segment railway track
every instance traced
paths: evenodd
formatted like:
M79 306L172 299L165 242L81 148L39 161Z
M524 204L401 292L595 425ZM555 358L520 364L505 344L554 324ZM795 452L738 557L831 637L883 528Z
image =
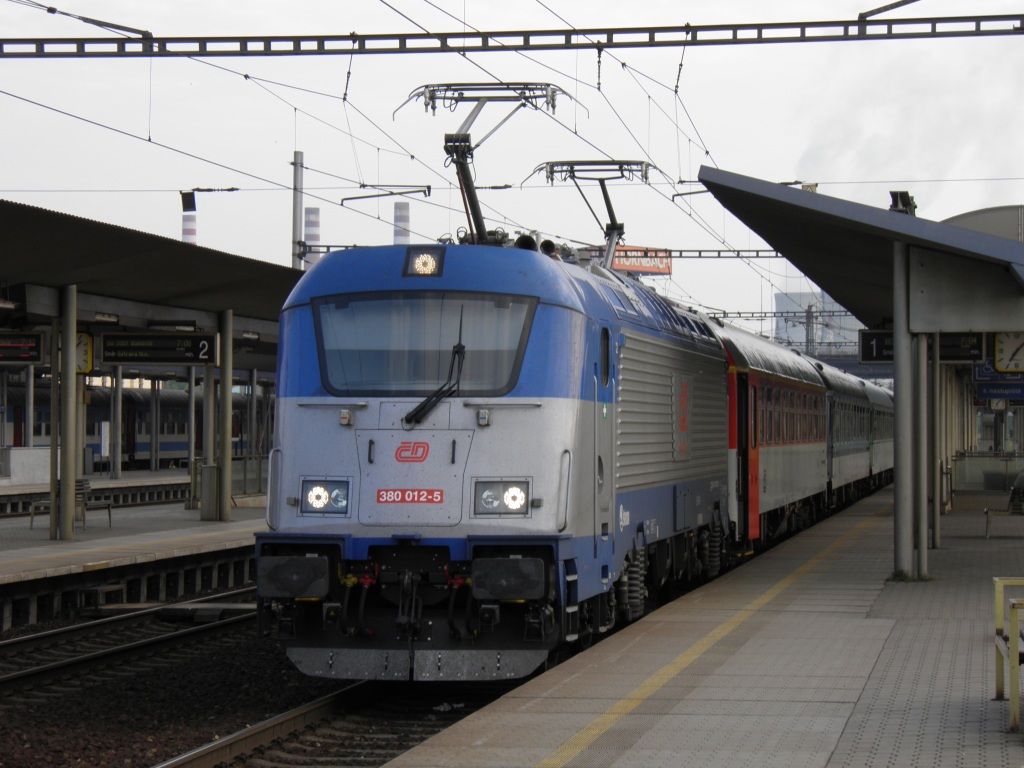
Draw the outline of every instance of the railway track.
M152 608L7 640L0 643L0 698L27 689L37 689L53 682L149 656L191 639L200 639L254 620L254 611L225 616L229 609L217 602L252 592L252 587L183 603ZM195 613L196 624L185 625L181 620L186 612Z
M492 701L512 688L514 684L492 685L475 683L425 686L359 681L326 696L159 764L156 768L212 768L227 764L249 768L298 768L329 765L371 768L382 765Z

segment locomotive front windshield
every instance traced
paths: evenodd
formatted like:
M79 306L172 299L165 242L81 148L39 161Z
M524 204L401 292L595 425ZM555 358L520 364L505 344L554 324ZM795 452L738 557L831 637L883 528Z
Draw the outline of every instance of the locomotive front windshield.
M509 295L445 292L413 292L398 294L332 297L314 302L314 313L324 386L334 394L425 395L446 382L456 346L461 343L465 349L459 385L459 394L500 395L514 387L537 300Z

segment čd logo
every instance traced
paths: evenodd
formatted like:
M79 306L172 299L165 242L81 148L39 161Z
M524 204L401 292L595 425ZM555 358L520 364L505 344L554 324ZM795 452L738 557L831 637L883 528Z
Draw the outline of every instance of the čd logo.
M420 463L427 459L429 452L429 444L425 442L417 442L407 441L401 443L396 450L395 455L396 462L405 463Z

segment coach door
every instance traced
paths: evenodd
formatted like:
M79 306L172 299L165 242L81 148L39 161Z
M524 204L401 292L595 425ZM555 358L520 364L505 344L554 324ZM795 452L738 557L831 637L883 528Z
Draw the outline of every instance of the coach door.
M743 474L744 481L743 492L745 500L745 513L747 524L747 539L752 542L758 540L761 536L760 501L760 467L759 463L761 444L767 431L764 421L766 411L764 387L755 384L749 387L747 406L748 413L744 421L747 425L747 439L742 444L746 454L746 470Z
M736 388L737 404L737 486L735 490L737 497L737 520L739 539L743 542L748 536L748 521L745 513L749 490L749 453L748 449L751 424L749 401L752 393L748 391L748 383L747 376L739 375Z
M614 440L614 400L615 380L613 368L610 332L608 328L602 328L600 334L599 359L595 368L594 387L594 428L595 444L594 456L595 502L594 509L595 557L601 542L607 542L611 535L614 492L614 458L613 454Z

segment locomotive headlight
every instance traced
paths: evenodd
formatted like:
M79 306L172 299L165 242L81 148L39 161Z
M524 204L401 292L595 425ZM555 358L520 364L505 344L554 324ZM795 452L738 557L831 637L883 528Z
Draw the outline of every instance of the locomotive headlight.
M511 481L479 481L475 483L475 514L481 515L524 514L528 511L529 497L529 483L523 480Z
M309 507L319 511L325 507L329 499L327 489L321 485L315 485L310 488L306 494L306 501Z
M304 480L302 484L301 503L301 512L316 514L337 514L348 515L349 485L348 480Z
M517 486L512 486L506 490L503 496L503 501L506 507L512 511L518 511L525 505L526 499L525 492Z

